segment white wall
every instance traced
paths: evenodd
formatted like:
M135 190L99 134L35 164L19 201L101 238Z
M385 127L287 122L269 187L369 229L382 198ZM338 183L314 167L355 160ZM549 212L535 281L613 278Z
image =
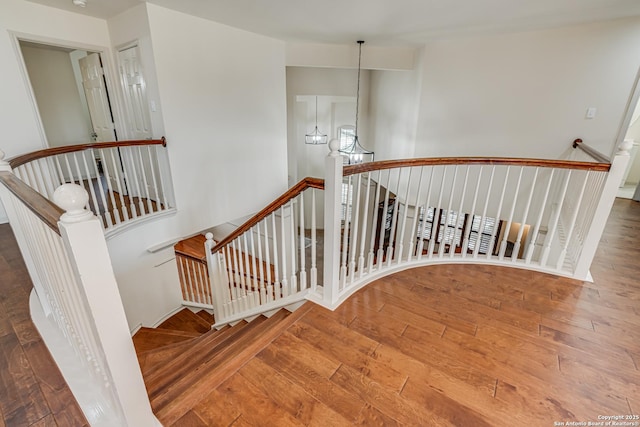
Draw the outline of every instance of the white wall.
M337 137L337 127L346 124L355 125L355 102L357 83L357 69L318 68L300 67L287 67L286 76L287 85L288 165L290 185L308 176L324 178L324 159L329 151L327 145L306 145L303 136L315 128L315 106L314 97L318 95L318 126L321 132L327 133L329 140ZM373 144L368 140L369 94L370 76L372 72L368 70L361 70L360 105L358 129L359 138L364 148L372 148Z
M611 154L640 63L640 17L549 30L473 37L429 43L424 48L423 78L415 155L419 157L469 155L559 158L573 140L578 137L602 152ZM597 107L597 115L593 120L584 119L587 107Z
M86 143L90 141L92 129L87 117L86 102L84 106L77 89L70 54L64 51L45 47L22 46L21 48L42 121L49 146L55 146Z
M414 157L417 123L418 118L421 82L422 76L419 65L415 70L407 71L373 71L371 78L370 115L370 134L373 144L369 148L375 150L375 160L401 159Z
M183 212L181 235L186 235L259 210L286 189L286 116L284 46L283 42L250 33L160 7L148 4L149 21L164 120L178 206Z

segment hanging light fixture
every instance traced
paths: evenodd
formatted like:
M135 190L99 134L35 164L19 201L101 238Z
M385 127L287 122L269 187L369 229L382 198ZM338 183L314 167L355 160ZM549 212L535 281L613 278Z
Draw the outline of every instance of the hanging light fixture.
M315 127L314 131L310 133L305 135L305 144L311 144L315 145L320 144L326 144L328 139L326 134L321 133L318 128L318 118L317 120L318 112L318 98L316 95L315 100Z
M358 135L358 125L359 103L360 84L361 66L362 45L365 41L359 40L357 42L359 46L358 68L357 85L356 108L356 113L354 135L352 143L348 146L338 151L345 157L346 164L357 164L365 162L369 162L374 160L374 152L367 150L360 145Z

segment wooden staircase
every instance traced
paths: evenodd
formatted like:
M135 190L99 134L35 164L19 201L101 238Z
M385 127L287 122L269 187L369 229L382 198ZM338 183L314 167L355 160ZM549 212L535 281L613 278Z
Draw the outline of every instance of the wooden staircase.
M288 310L282 309L269 317L261 315L248 322L242 321L232 326L228 325L218 330L210 329L215 320L212 315L203 310L197 313L185 308L164 322L157 329L143 328L132 337L153 411L164 426L170 426L183 416L203 396L223 382L279 335L306 310L300 309L293 315Z

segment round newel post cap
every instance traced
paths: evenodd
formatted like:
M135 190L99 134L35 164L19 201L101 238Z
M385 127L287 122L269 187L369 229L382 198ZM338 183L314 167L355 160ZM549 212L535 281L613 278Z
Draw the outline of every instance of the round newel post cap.
M334 157L335 157L339 156L340 142L339 140L334 138L335 139L331 139L328 145L330 151L329 156Z
M213 234L211 232L207 232L205 235L206 240L209 241L213 241Z
M9 164L5 159L5 152L1 150L0 151L0 165L5 166L9 165Z
M93 213L85 209L85 207L89 199L89 196L86 190L82 187L76 184L66 183L68 184L63 184L56 189L53 195L53 201L66 212L61 217L61 221L67 223L73 223L87 220L93 217Z
M618 150L616 154L619 155L629 155L629 152L633 146L635 140L631 139L624 139L618 146Z

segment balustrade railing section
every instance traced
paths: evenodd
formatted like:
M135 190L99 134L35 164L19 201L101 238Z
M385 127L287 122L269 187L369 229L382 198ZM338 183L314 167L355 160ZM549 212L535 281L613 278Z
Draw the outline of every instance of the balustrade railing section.
M309 289L316 289L322 274L322 266L318 264L317 248L324 237L317 221L322 217L318 213L323 200L322 180L307 179L302 181L250 220L233 234L217 244L212 240L212 234L207 235L206 250L210 275L214 288L215 311L217 324L223 324L302 300Z
M66 183L75 183L86 189L89 194L89 200L86 207L99 217L107 235L113 233L136 220L172 210L175 206L170 183L171 183L165 147L166 143L165 138L158 140L126 141L58 147L27 154L13 159L9 161L15 175L42 195L51 200L55 189L60 185Z

